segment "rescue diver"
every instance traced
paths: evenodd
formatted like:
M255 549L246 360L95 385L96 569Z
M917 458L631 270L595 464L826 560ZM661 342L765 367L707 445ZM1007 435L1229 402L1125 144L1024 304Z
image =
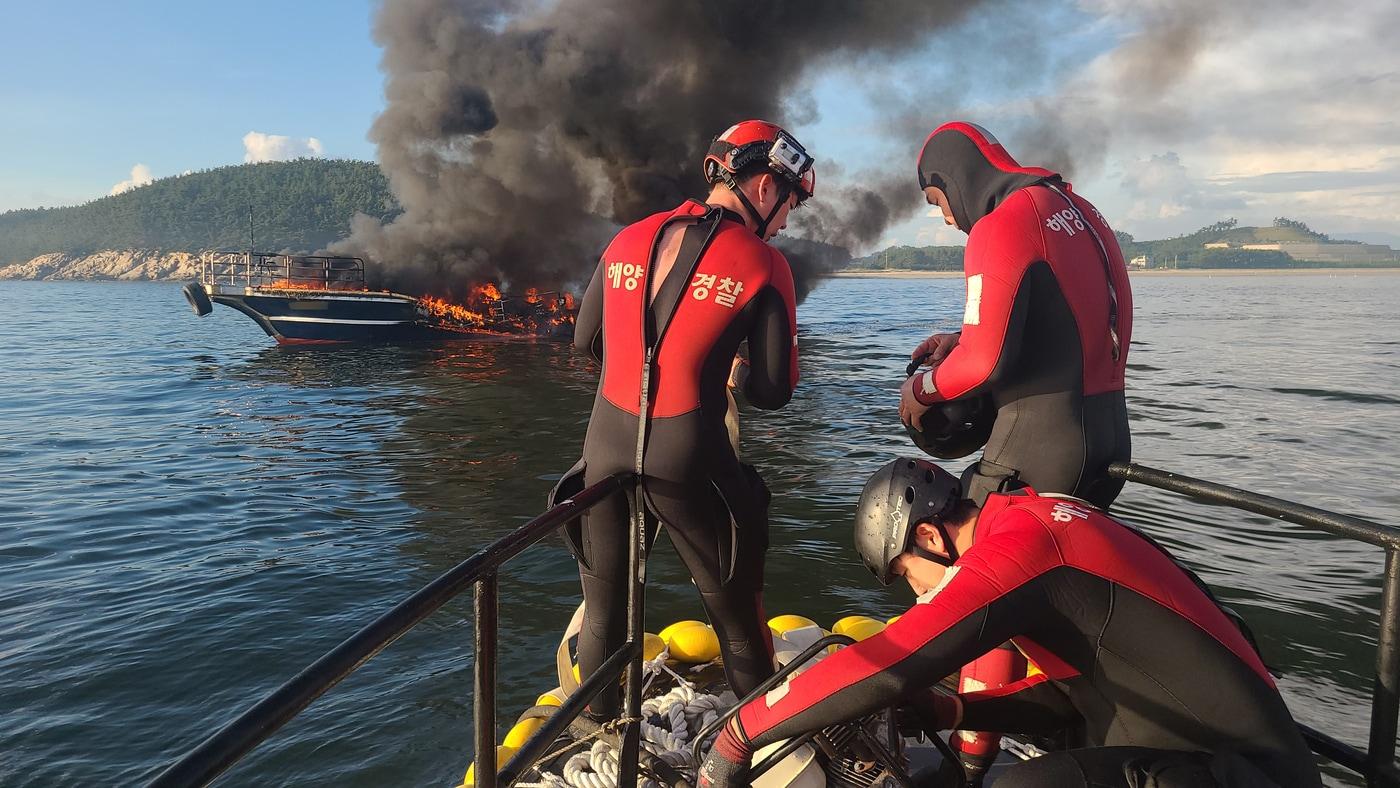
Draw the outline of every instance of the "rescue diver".
M756 407L773 410L787 404L798 381L796 303L792 273L784 256L767 242L785 227L789 212L814 193L812 158L784 129L764 121L747 119L714 138L702 165L711 190L704 203L691 200L622 229L607 247L582 300L575 330L575 346L603 365L581 461L561 483L561 489L581 473L587 486L618 472L639 470L647 512L649 545L661 522L699 589L705 610L718 635L727 679L741 697L772 674L772 644L762 605L764 558L767 548L769 491L754 467L740 463L725 423L730 382ZM582 675L588 675L625 642L629 519L627 501L614 495L565 532L579 564L586 609L577 651ZM620 698L614 685L593 700L588 712L596 718L616 717ZM740 362L736 351L747 341L748 359ZM646 419L639 418L643 396L647 403Z
M879 634L834 653L742 709L721 734L699 773L701 788L745 785L752 752L770 743L899 705L912 705L928 730L974 729L1051 734L1081 725L1083 746L1015 764L996 779L997 788L1028 786L1320 786L1317 767L1267 669L1247 637L1197 579L1150 539L1079 498L1038 494L1029 488L989 495L981 507L961 494L959 480L926 460L904 458L885 465L865 485L855 520L855 544L863 562L883 585L904 576L919 602ZM943 676L1009 639L1045 672L997 690L944 695L932 688Z
M1132 301L1127 271L1114 233L1099 212L1054 171L1019 165L987 131L971 123L953 122L939 127L927 139L918 157L918 181L928 203L939 208L946 223L968 233L964 262L967 293L961 333L929 336L912 354L932 367L907 379L901 391L900 419L917 431L948 402L986 400L990 431L981 460L965 472L966 494L979 504L1011 478L1046 492L1072 494L1107 509L1122 489L1122 482L1106 476L1108 464L1130 459L1130 438L1123 383L1132 326ZM949 459L975 452L982 441L956 454L930 452Z

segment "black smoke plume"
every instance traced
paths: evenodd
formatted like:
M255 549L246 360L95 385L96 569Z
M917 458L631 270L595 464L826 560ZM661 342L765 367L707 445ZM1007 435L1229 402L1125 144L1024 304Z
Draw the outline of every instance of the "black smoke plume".
M892 57L919 45L978 5L964 0L893 0L859 3L838 0L675 0L560 0L551 3L520 0L391 0L379 9L373 35L384 50L387 106L370 133L404 212L388 225L357 216L351 237L335 248L374 260L381 287L459 297L471 283L493 278L509 289L573 285L584 279L616 226L705 194L699 163L712 137L739 119L757 117L797 126L815 119L803 79L828 66ZM887 182L837 189L819 173L818 197L792 221L791 233L848 248L875 240L891 220L919 205L914 186L903 183L896 201ZM794 262L799 275L810 275L840 250Z

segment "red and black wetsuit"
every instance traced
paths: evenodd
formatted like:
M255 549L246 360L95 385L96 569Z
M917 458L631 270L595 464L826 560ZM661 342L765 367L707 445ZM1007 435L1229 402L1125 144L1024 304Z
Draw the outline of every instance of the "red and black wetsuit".
M837 652L739 711L741 730L755 749L784 738L905 703L970 660L1010 640L1045 672L1001 689L963 695L962 728L1005 732L1048 733L1080 722L1089 747L1126 747L1134 750L1088 752L1093 755L1142 757L1143 749L1237 754L1281 786L1319 786L1317 768L1267 669L1236 625L1170 556L1146 538L1085 503L1023 491L990 495L975 525L975 542L947 573L944 581L882 633ZM1057 761L1038 759L1037 769L1052 769Z
M694 578L709 617L719 635L727 676L741 695L772 674L771 641L761 601L769 492L755 470L737 459L724 424L729 402L725 389L739 343L748 342L750 369L743 394L757 408L778 409L787 403L798 380L795 297L791 271L784 255L761 241L736 214L688 201L674 211L659 213L623 229L607 247L581 303L574 344L603 364L581 464L586 485L635 467L644 348L656 346L649 392L649 424L643 456L643 487L649 514L666 526L672 542ZM579 645L580 671L588 674L625 641L628 513L626 500L616 496L593 510L569 536L580 564L587 614ZM686 224L675 263L648 305L648 275L664 230L675 223ZM590 705L594 713L615 713L617 697L615 692Z
M945 190L957 225L969 233L964 260L967 294L961 340L937 368L921 375L913 390L924 405L989 394L997 410L994 428L966 491L978 503L1010 473L1039 490L1075 495L1107 508L1123 486L1105 475L1107 464L1130 458L1130 441L1123 379L1133 318L1129 279L1115 236L1099 212L1050 170L1020 167L984 130L963 122L938 128L926 143L918 164L925 183Z

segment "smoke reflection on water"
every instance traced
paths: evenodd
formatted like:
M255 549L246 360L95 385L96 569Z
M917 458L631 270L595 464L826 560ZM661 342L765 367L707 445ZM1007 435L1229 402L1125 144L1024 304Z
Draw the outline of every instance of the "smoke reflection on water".
M17 465L0 500L0 549L12 582L0 590L4 631L0 731L11 757L0 762L0 784L133 782L182 751L408 593L540 511L544 492L575 457L587 422L596 371L564 345L528 342L293 350L272 347L250 322L225 311L194 324L173 287L5 283L0 298L11 319L0 331L1 459ZM1136 460L1380 520L1395 521L1397 412L1396 276L1135 279L1138 310L1130 380ZM744 446L776 492L766 608L830 621L852 612L891 616L908 604L908 593L874 586L849 549L849 517L865 476L888 457L910 449L893 416L902 353L961 313L959 280L840 280L817 289L801 310L803 383L791 406L778 413L744 412ZM1364 743L1381 551L1144 488L1129 488L1118 512L1158 537L1250 618L1299 718L1351 742ZM230 774L228 784L335 782L364 785L455 782L470 756L471 601L463 596L323 698ZM550 687L554 639L579 597L572 562L555 539L512 562L502 586L502 718ZM698 597L664 544L651 562L650 627L699 615ZM1323 303L1347 303L1345 316L1308 308ZM946 316L945 322L910 325L910 315Z

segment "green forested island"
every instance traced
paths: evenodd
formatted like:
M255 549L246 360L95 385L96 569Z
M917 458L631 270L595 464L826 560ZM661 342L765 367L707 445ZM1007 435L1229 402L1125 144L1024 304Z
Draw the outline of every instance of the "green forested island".
M55 252L82 254L108 249L167 249L193 251L223 248L246 248L249 238L249 212L252 208L257 247L272 251L313 251L349 234L350 218L357 212L385 219L400 211L378 166L371 162L325 159L300 160L228 166L157 180L147 185L73 207L26 209L0 213L0 266Z
M0 268L49 254L84 255L104 250L161 250L195 252L212 249L242 249L249 244L249 213L252 209L256 245L261 250L309 252L348 235L351 218L356 212L387 220L400 211L377 164L354 160L303 159L291 161L228 166L162 179L122 193L73 207L25 209L0 213ZM1389 247L1334 240L1298 221L1280 217L1267 227L1242 227L1231 218L1179 237L1142 242L1125 233L1116 233L1124 255L1132 268L1182 268L1400 267L1400 256ZM855 270L880 269L958 271L962 268L963 246L895 246L861 258L824 260L824 268Z
M1124 257L1132 269L1296 268L1339 267L1400 267L1400 254L1386 246L1331 239L1328 235L1314 231L1302 222L1280 217L1270 227L1241 227L1235 219L1227 219L1182 236L1154 241L1138 241L1128 233L1115 232ZM901 270L962 271L964 247L959 246L935 246L925 247L895 246L851 261L850 270Z

